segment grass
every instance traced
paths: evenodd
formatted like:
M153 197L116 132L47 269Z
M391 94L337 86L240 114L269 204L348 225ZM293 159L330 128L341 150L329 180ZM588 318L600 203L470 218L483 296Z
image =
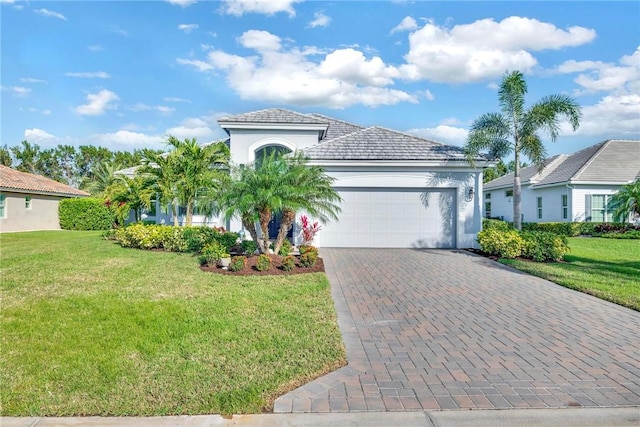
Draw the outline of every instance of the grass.
M1 256L0 375L1 414L5 416L138 415L257 413L270 410L278 395L345 364L346 359L326 276L320 273L289 276L237 277L200 272L196 258L191 255L125 249L101 239L96 232L60 232L0 234Z
M640 240L624 240L597 238L569 238L569 245L572 251L564 257L565 263L538 263L519 260L511 260L503 259L501 262L531 274L541 277L569 288L578 290L615 303L640 311Z

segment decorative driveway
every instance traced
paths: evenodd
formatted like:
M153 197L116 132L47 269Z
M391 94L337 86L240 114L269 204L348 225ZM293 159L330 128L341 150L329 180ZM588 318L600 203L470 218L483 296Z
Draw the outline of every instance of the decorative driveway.
M640 313L502 266L492 261L463 251L382 249L321 249L347 351L348 365L280 397L275 403L274 412L414 411L448 409L560 408L569 406L600 407L640 405Z

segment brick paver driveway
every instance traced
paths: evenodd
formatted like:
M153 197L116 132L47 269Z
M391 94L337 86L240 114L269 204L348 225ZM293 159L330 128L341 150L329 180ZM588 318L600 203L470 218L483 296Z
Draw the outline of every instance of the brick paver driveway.
M421 250L323 249L322 254L330 281L349 362L347 366L291 392L276 401L274 412L396 411L401 410L493 408L544 408L548 407L640 405L640 313L595 298L501 266L489 260L460 251Z

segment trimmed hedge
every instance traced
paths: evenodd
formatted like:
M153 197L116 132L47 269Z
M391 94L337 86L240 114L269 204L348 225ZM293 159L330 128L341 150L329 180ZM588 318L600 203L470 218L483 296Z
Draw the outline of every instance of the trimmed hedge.
M512 230L513 228L512 223L497 219L483 218L482 225L483 230L494 229L504 231Z
M107 230L113 227L115 216L111 210L107 207L103 200L96 198L69 198L60 200L58 210L59 220L61 228L67 230Z
M115 239L121 246L126 247L145 249L161 249L174 252L200 252L208 245L215 243L220 245L227 254L238 239L238 233L222 231L218 229L201 226L187 227L160 225L149 225L138 223L119 228L115 232Z
M483 252L503 258L514 258L520 256L522 253L525 243L519 232L513 229L505 231L502 231L498 229L487 229L478 233L478 237L477 239Z
M521 233L521 237L523 238L525 243L522 252L523 257L539 262L557 261L561 261L565 254L569 252L568 241L567 236L555 234L556 233L541 231L526 231Z

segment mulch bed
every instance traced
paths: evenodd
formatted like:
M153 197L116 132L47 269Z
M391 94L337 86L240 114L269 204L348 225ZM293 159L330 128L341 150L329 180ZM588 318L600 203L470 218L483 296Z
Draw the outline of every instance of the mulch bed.
M319 257L315 266L311 267L300 267L298 260L296 263L296 267L291 271L286 271L282 269L282 257L275 255L270 255L272 260L270 270L258 271L256 267L258 256L247 257L247 264L244 270L234 272L229 270L225 270L216 266L199 266L202 271L220 274L236 276L256 276L279 275L291 275L307 273L324 272L324 266L322 258Z

